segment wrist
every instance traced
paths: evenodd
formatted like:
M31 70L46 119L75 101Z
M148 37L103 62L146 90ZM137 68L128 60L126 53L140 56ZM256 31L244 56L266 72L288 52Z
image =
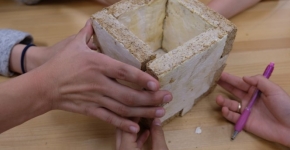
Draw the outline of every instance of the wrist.
M21 70L21 64L20 66L21 62L20 63L21 59L21 54L23 50L25 47L26 46L22 44L18 44L14 46L11 51L9 62L9 67L10 71L17 73L22 73Z
M24 68L26 72L30 71L35 68L38 67L44 63L45 51L46 48L44 47L31 46L29 48L24 56ZM15 72L21 74L23 73L21 69L21 55L26 45L20 44L18 44L14 46L11 52L9 62L9 67L10 71Z
M30 71L40 66L45 62L44 58L45 58L46 47L41 47L33 46L26 52L25 65L26 72Z
M51 110L52 110L52 101L54 93L53 90L54 89L52 85L55 85L52 83L53 84L49 84L52 82L47 82L47 79L49 79L49 73L45 71L47 70L45 69L41 69L44 67L39 67L29 72L26 76L30 76L29 79L30 77L29 83L30 81L33 87L30 89L35 89L36 91L36 93L35 94L39 101L40 101L38 105L42 107L40 108L43 109L43 113L45 113Z

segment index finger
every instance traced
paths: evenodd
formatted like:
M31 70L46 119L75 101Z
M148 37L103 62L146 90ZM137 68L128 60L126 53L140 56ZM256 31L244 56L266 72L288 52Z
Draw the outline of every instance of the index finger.
M220 81L223 82L227 83L235 88L236 88L245 92L249 92L248 91L251 86L245 82L244 82L242 78L240 77L235 76L228 73L223 72L220 78Z
M244 82L242 78L226 73L222 73L222 74L218 82L218 86L219 85L223 88L237 97L241 99L247 94L251 86L248 83Z
M157 91L159 88L159 82L153 77L147 73L135 67L116 60L107 56L103 58L107 65L103 70L105 75L111 78L122 80L130 82L147 89L153 91Z

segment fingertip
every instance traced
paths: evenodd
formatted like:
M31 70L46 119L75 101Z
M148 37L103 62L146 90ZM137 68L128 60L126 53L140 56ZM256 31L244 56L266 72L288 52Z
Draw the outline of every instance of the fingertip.
M80 40L84 40L87 44L89 42L92 36L94 31L93 32L92 23L91 19L88 19L84 27L81 29L76 37Z
M152 122L150 131L152 136L157 136L155 135L162 131L163 132L162 128L162 124L160 119L159 118L155 118Z
M227 116L229 112L229 108L227 107L222 107L222 113L225 118Z
M223 72L222 71L221 77L222 77L228 74L229 73Z
M222 95L218 95L216 98L216 102L219 106L223 106L223 103L224 99Z
M157 118L155 118L152 122L151 128L150 130L152 137L152 138L156 139L156 138L164 136L164 133L163 133L161 120Z
M152 123L153 123L153 125L157 126L161 126L161 122L159 118L155 118Z
M241 114L231 111L230 111L228 107L223 107L222 110L222 114L227 120L231 122L236 123L240 115Z
M129 131L132 133L138 133L140 129L138 125L136 126L137 125L132 125L130 126L129 127Z
M248 76L244 76L242 77L245 82L249 84L254 85L253 81L253 77Z
M222 73L220 77L220 80L224 80L226 77L227 75L228 77L229 73L223 72Z
M155 116L158 117L163 117L165 114L166 113L164 108L162 107L161 107L157 109L155 113Z
M140 150L142 148L144 144L147 140L149 138L150 132L149 130L145 130L140 136L137 140L137 146Z
M92 27L92 20L90 19L88 19L85 24L81 31L83 31L83 29L87 29L88 27Z
M171 93L167 94L163 97L163 103L168 103L173 100L171 99L173 98Z
M90 19L88 19L85 26L91 26L92 24L92 20Z
M157 83L153 81L149 81L148 83L147 81L147 88L152 91L157 91L159 88L159 83Z

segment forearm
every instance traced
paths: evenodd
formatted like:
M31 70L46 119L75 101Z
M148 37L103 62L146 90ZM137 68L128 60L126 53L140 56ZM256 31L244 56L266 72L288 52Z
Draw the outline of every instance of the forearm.
M0 133L1 133L11 128L21 124L30 119L45 113L51 110L51 103L49 103L49 99L46 93L50 93L45 91L45 85L41 83L43 83L42 75L37 75L41 73L38 71L33 71L21 76L16 77L5 82L0 84L0 123L1 121L0 128Z
M261 1L262 0L213 0L208 4L208 8L209 7L215 11L219 13L227 18L230 18L237 14L254 5Z

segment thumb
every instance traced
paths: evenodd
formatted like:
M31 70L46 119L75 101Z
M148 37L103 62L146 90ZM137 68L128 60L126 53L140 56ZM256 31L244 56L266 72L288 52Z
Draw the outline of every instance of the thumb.
M255 75L257 76L247 77L243 77L243 80L247 83L258 88L265 96L268 96L272 94L272 93L276 93L281 91L282 89L277 85L266 78L264 76L260 75Z
M84 42L89 43L90 40L94 32L93 30L92 23L91 19L89 19L86 23L84 27L80 30L76 37L79 41L86 41Z
M152 149L155 150L168 150L165 140L164 133L162 129L160 120L157 118L156 117L152 123L151 128L151 132L150 130L152 137Z

